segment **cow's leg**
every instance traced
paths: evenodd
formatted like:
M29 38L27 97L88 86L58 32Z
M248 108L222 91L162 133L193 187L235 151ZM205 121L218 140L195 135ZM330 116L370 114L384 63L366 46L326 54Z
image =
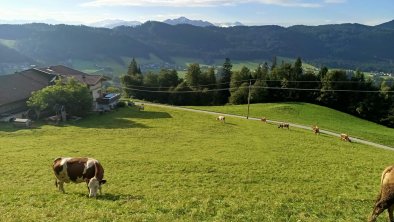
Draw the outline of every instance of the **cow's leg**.
M392 205L388 208L388 212L389 220L390 222L394 222L393 214L394 206L394 205Z
M386 209L388 208L387 203L388 202L384 201L378 200L380 201L377 201L375 205L371 216L369 220L369 222L375 222L377 217Z
M64 182L62 181L57 181L57 183L59 186L59 191L62 191L60 192L65 193L64 186Z

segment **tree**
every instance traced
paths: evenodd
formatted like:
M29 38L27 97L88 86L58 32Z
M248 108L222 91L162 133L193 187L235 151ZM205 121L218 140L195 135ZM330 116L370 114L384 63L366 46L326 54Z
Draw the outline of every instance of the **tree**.
M149 100L152 101L158 101L158 94L153 92L147 92L156 90L156 87L158 87L158 75L154 73L150 72L146 73L144 76L143 84L146 90L147 91L141 92L140 91L141 95L143 92L143 99Z
M266 62L262 65L259 65L253 74L253 78L257 80L259 79L262 80L267 80L268 78L269 71L268 64Z
M273 59L271 67L271 71L275 69L277 65L277 56L274 56Z
M140 74L141 74L141 70L136 61L133 57L132 60L129 65L128 67L128 71L127 74L133 76Z
M60 80L56 81L55 85L49 86L45 88L38 91L34 92L27 102L28 107L34 110L36 113L37 118L40 118L40 113L45 110L51 114L55 114L58 110L59 106L64 106L66 111L69 115L86 116L89 111L91 111L92 105L92 96L87 86L79 82L73 78L69 78L65 83Z
M262 80L257 80L253 85L251 91L251 102L253 103L257 103L267 101L267 99L268 93L266 88L264 87L267 87L266 81Z
M298 57L295 62L294 65L293 71L293 75L291 79L292 80L297 80L303 73L302 62L300 57Z
M219 73L220 74L219 79L219 88L229 88L232 75L232 64L230 58L226 58L224 63L223 64L222 68ZM220 104L224 104L227 103L230 96L230 90L223 90L218 92L218 101Z
M190 64L188 67L187 72L185 77L186 81L191 88L193 89L197 89L201 88L198 86L200 85L201 73L202 73L200 68L199 64L195 63L194 64Z
M192 91L191 87L188 86L187 82L183 81L172 91L175 93L171 94L170 99L171 103L177 105L194 105L195 100L194 99L194 93L187 93L187 91ZM184 92L186 93L181 93Z
M180 82L177 71L173 69L161 69L159 73L157 81L159 86L164 88L175 87L180 83Z
M328 72L328 68L324 66L319 70L318 77L321 79L319 80L323 80L326 75Z
M200 88L202 91L202 93L199 93L199 104L202 105L211 105L215 103L216 101L217 93L213 91L208 91L216 88L216 84L215 69L211 66L209 69L203 72L202 73L200 80L201 87Z
M234 72L232 77L230 87L231 85L231 90L230 103L235 104L242 104L247 103L248 96L249 92L249 80L250 82L252 76L250 70L246 67L245 66L238 72Z
M326 105L345 111L349 103L349 96L346 92L334 91L337 90L346 90L348 85L348 79L345 71L339 70L334 70L327 73L322 80L322 84L321 93L318 99L318 101Z
M128 68L128 70L127 75L123 75L121 78L121 82L123 86L125 93L128 97L132 97L141 98L143 94L139 91L137 91L142 89L141 86L143 86L143 76L139 67L135 59L133 58Z

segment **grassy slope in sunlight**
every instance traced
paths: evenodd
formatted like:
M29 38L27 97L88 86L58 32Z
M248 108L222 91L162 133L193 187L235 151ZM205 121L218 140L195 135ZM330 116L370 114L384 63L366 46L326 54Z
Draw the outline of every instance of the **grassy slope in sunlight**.
M250 116L260 118L264 115L267 119L295 123L311 126L317 124L322 129L342 133L346 133L353 137L361 138L389 146L394 147L394 129L387 127L346 114L326 107L305 103L266 103L262 104L250 104ZM192 108L197 109L221 112L246 116L247 114L247 105L229 105L225 106L197 106Z
M369 214L378 191L380 174L383 168L394 160L392 152L354 143L347 143L326 135L316 136L304 130L292 129L288 130L278 129L275 125L229 117L223 125L213 115L146 106L145 111L139 112L133 108L126 108L102 115L95 115L77 122L58 127L38 124L36 129L14 129L7 125L0 125L0 213L3 221L214 221L350 221L365 221ZM96 199L89 199L85 184L65 184L66 195L56 191L51 164L57 156L88 156L96 158L104 165L107 182L103 187L104 195Z

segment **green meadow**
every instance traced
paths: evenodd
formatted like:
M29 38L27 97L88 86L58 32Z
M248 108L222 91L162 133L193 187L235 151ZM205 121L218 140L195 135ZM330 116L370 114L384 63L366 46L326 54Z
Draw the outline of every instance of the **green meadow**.
M215 120L214 115L162 108L145 105L145 111L140 112L132 106L101 115L93 115L80 121L70 122L62 126L54 126L35 123L34 129L18 129L6 124L0 125L0 209L1 221L273 221L305 222L328 221L366 221L378 193L381 171L389 164L394 162L393 152L360 144L343 142L336 138L322 134L317 136L308 131L293 128L289 130L279 129L274 125L228 117L225 124ZM53 160L59 156L89 156L100 160L105 169L105 178L108 182L103 187L103 195L95 199L89 199L86 184L65 184L66 195L58 192L54 184L55 180L51 167ZM385 215L378 221L385 221Z
M355 137L394 147L394 129L387 127L368 121L325 107L317 105L306 103L288 102L290 103L275 103L251 104L249 116L258 118L265 117L270 120L280 121L300 124L308 126L317 125L322 129L340 133L346 133L353 137ZM205 106L189 107L191 108L212 111L227 113L245 116L247 115L247 105L227 105L225 106Z

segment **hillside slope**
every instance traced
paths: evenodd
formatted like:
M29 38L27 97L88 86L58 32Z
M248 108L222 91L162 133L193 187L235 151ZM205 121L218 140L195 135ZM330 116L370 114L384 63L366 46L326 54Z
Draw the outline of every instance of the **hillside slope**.
M358 24L349 24L310 26L294 26L286 28L278 26L240 26L224 28L212 26L204 27L198 27L190 25L170 25L159 22L147 22L139 26L133 27L123 26L111 29L82 26L36 24L16 25L0 25L0 39L12 40L16 42L15 49L20 53L27 57L46 64L67 63L72 66L74 60L95 61L115 60L120 64L126 66L124 59L134 57L144 59L155 57L159 58L161 62L176 63L175 58L186 58L203 62L211 65L215 60L222 60L227 57L234 60L249 61L271 60L273 56L281 56L293 58L300 56L305 61L320 65L353 69L394 71L392 67L394 46L391 42L394 37L394 30L378 26L366 26Z
M300 124L308 126L317 125L322 129L334 132L342 133L346 133L353 137L369 140L377 143L394 147L394 129L390 128L371 122L328 108L321 106L305 103L266 103L262 104L250 104L250 116L258 118L265 117L268 119L273 120ZM202 106L192 107L192 108L240 115L245 116L247 115L247 105L230 105L226 106Z

